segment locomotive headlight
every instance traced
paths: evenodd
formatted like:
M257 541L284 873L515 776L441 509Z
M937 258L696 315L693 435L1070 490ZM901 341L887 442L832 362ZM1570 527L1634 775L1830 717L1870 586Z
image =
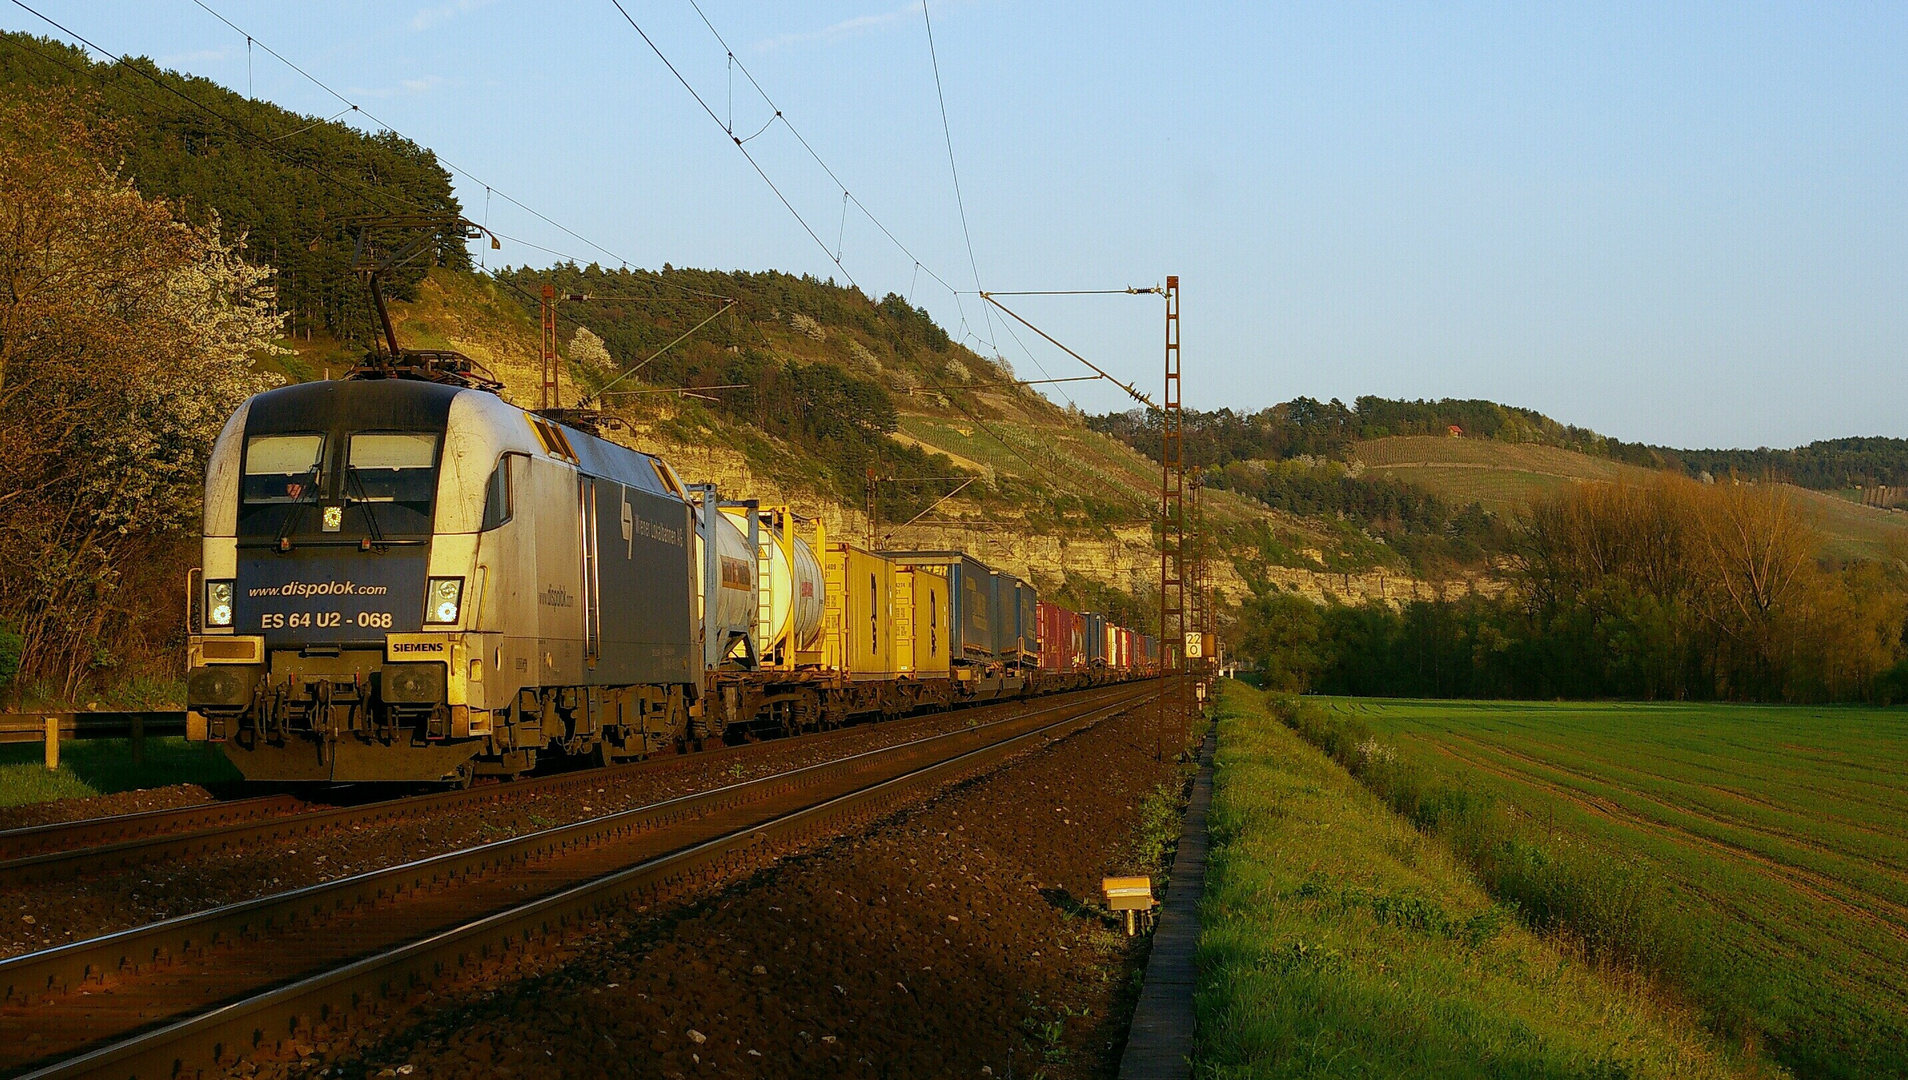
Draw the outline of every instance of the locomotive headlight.
M457 622L459 614L463 581L462 577L429 578L427 592L427 622L445 624Z
M231 627L233 618L234 581L230 580L208 580L206 584L206 624L211 627Z

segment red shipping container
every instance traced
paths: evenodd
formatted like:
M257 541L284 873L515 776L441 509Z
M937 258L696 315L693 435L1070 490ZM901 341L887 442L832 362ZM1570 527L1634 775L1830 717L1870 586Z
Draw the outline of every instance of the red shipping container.
M1041 599L1036 607L1040 649L1039 662L1041 670L1055 672L1076 671L1081 620L1074 612Z

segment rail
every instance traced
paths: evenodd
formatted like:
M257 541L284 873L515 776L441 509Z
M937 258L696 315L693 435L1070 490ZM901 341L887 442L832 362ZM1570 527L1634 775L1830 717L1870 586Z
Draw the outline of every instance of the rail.
M143 863L259 843L353 825L372 825L458 806L523 800L640 773L644 775L668 774L723 759L773 751L790 745L782 739L621 765L537 777L513 783L403 797L344 807L309 809L291 799L252 800L81 821L0 832L0 887L7 888L109 872ZM970 718L979 722L1025 705L1019 700L975 706ZM850 737L859 727L804 737L806 747L834 737ZM1119 691L1102 688L1058 700L1075 701Z
M353 1010L550 933L635 894L650 898L734 867L890 812L913 793L992 763L1044 738L1058 738L1148 700L1145 687L1030 709L1007 718L735 785L51 949L0 963L9 1016L54 1018L48 1004L84 1005L85 1025L65 1035L42 1026L47 1039L37 1049L15 1046L0 1071L30 1064L13 1055L69 1056L28 1076L164 1077L224 1062L323 1023L346 1022ZM297 965L283 938L314 932L314 920L347 918L377 905L378 911L356 921L357 933L382 927L386 938L360 937L362 955L336 958L328 969L261 970L261 955ZM456 918L394 930L390 904L404 898L428 908L434 895ZM486 912L478 904L488 875L493 896L517 893ZM101 1035L120 1036L153 1022L156 1028L100 1046ZM543 895L519 899L527 881L539 882ZM125 983L141 984L137 993L119 993ZM197 1016L184 1013L222 1000Z
M0 888L35 880L8 872L23 858L74 853L163 834L232 826L241 822L295 813L308 804L287 794L251 798L208 802L189 806L91 818L0 831ZM78 873L90 869L80 860Z

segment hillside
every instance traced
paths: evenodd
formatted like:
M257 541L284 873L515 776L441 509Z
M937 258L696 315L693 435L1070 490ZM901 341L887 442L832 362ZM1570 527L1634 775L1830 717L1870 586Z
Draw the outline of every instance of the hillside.
M876 469L880 544L899 547L966 549L1071 603L1143 622L1157 597L1158 566L1151 510L1159 477L1153 462L1014 381L1014 372L951 343L919 312L823 282L777 274L732 274L684 270L603 272L596 282L565 281L575 267L506 271L493 278L437 268L421 283L415 300L393 305L400 338L407 347L456 347L492 369L515 403L533 407L538 397L538 329L530 287L548 274L566 291L588 283L590 295L633 297L711 293L740 299L735 309L617 385L605 400L606 437L668 457L689 482L715 482L727 493L783 502L823 519L832 534L868 542L867 473L842 469L844 459ZM1429 597L1452 587L1416 576L1396 552L1342 522L1274 511L1232 491L1206 490L1210 577L1231 604L1250 596L1252 581L1271 582L1316 599ZM560 305L561 401L566 406L691 328L718 305L648 305L625 300ZM825 373L827 402L884 400L893 420L874 450L856 448L868 432L860 427L819 438L797 421ZM322 336L287 341L297 354L275 364L296 379L337 375L350 350ZM668 390L701 387L694 397Z
M318 340L332 334L367 341L375 322L363 288L351 271L355 218L395 214L453 217L461 211L449 176L432 152L388 131L368 134L338 120L300 114L231 91L210 80L160 68L148 58L93 62L85 51L53 39L21 33L0 33L0 97L36 102L72 100L91 116L90 136L105 144L105 158L145 196L162 198L195 224L217 219L228 236L244 236L250 258L274 266L278 305L293 332ZM444 229L428 250L439 263L467 267L469 256L454 229ZM424 271L422 261L400 268L392 276L392 290L408 297Z
M1551 446L1432 436L1396 436L1355 443L1349 453L1350 462L1366 476L1391 478L1421 487L1454 504L1478 503L1493 514L1507 516L1528 505L1532 498L1554 494L1577 481L1647 480L1655 470ZM1844 558L1881 558L1908 541L1908 513L1862 505L1830 493L1783 483L1776 485L1788 493L1825 535L1830 554Z
M827 282L770 272L608 271L595 267L509 268L488 279L471 273L464 247L447 233L424 260L403 269L392 284L406 345L456 347L495 367L519 402L534 405L538 343L534 298L544 284L617 300L566 304L561 309L567 404L652 356L639 377L618 382L608 410L620 423L609 434L672 456L693 476L821 514L837 532L868 540L872 503L882 544L965 547L1035 580L1066 601L1143 622L1158 593L1153 523L1157 466L1026 388L1008 370L956 344L924 313L894 295L877 300ZM372 330L362 285L348 272L355 218L398 210L458 213L450 178L426 147L242 97L212 82L137 59L102 63L50 38L0 34L0 86L10 98L71 100L93 115L124 177L194 221L219 220L227 234L245 234L248 258L272 266L290 354L260 359L260 367L294 381L338 376L362 355ZM1431 595L1411 561L1354 525L1304 512L1272 512L1247 497L1207 490L1212 582L1233 602L1250 594L1252 582L1274 582L1315 598ZM701 387L695 399L644 391ZM734 298L736 304L697 330L720 306L711 297Z
M560 306L566 406L608 385L609 435L671 456L688 474L822 516L836 533L881 545L967 548L1041 583L1053 596L1140 622L1156 601L1157 418L1141 412L1088 418L1018 384L1009 365L974 354L900 295L873 298L824 280L767 272L555 266L472 274L463 245L448 234L392 284L407 345L459 348L495 368L519 403L535 404L538 291L594 296ZM1789 451L1679 451L1622 442L1532 411L1481 400L1396 401L1366 396L1348 405L1302 398L1253 413L1187 413L1188 460L1203 467L1209 575L1231 603L1271 583L1313 599L1386 600L1497 590L1508 519L1533 494L1658 468L1790 479L1811 489L1840 489L1843 499L1796 489L1844 556L1883 553L1908 523L1857 502L1891 503L1908 471L1908 440L1844 439ZM10 97L72 100L93 114L125 177L190 218L245 235L248 258L272 266L291 353L259 364L291 380L335 377L362 355L370 328L361 284L347 271L355 218L401 208L457 213L450 177L426 147L243 98L213 83L138 60L101 64L51 39L0 34L0 85Z

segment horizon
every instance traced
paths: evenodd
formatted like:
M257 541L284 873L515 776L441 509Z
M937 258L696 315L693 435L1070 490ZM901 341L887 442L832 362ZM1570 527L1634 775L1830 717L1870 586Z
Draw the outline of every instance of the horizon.
M512 236L499 261L549 265L537 247L607 264L749 267L852 280L871 297L900 292L985 354L990 339L1025 378L1075 375L1078 364L986 311L972 289L1117 288L1183 278L1187 406L1253 411L1296 398L1491 399L1628 441L1684 448L1790 448L1823 439L1908 436L1894 403L1908 388L1896 360L1908 345L1902 119L1907 12L1768 8L1533 12L1481 8L1192 9L1165 21L1138 7L1017 9L996 3L933 3L933 57L919 3L805 8L709 3L702 10L830 169L923 264L921 274L777 123L751 142L773 191L612 5L538 13L472 0L387 11L362 2L318 11L208 0L210 8L257 37L248 60L246 38L187 0L160 6L47 0L33 6L95 43L323 118L344 106L258 46L260 42L451 163L466 213ZM1157 300L1025 297L1014 309L1124 379L1158 382ZM773 117L689 4L630 13L739 139ZM1125 407L1113 389L1072 383L1050 397L1099 414ZM74 40L12 6L0 27ZM473 173L561 227L487 194ZM960 171L961 203L949 175L948 142Z

